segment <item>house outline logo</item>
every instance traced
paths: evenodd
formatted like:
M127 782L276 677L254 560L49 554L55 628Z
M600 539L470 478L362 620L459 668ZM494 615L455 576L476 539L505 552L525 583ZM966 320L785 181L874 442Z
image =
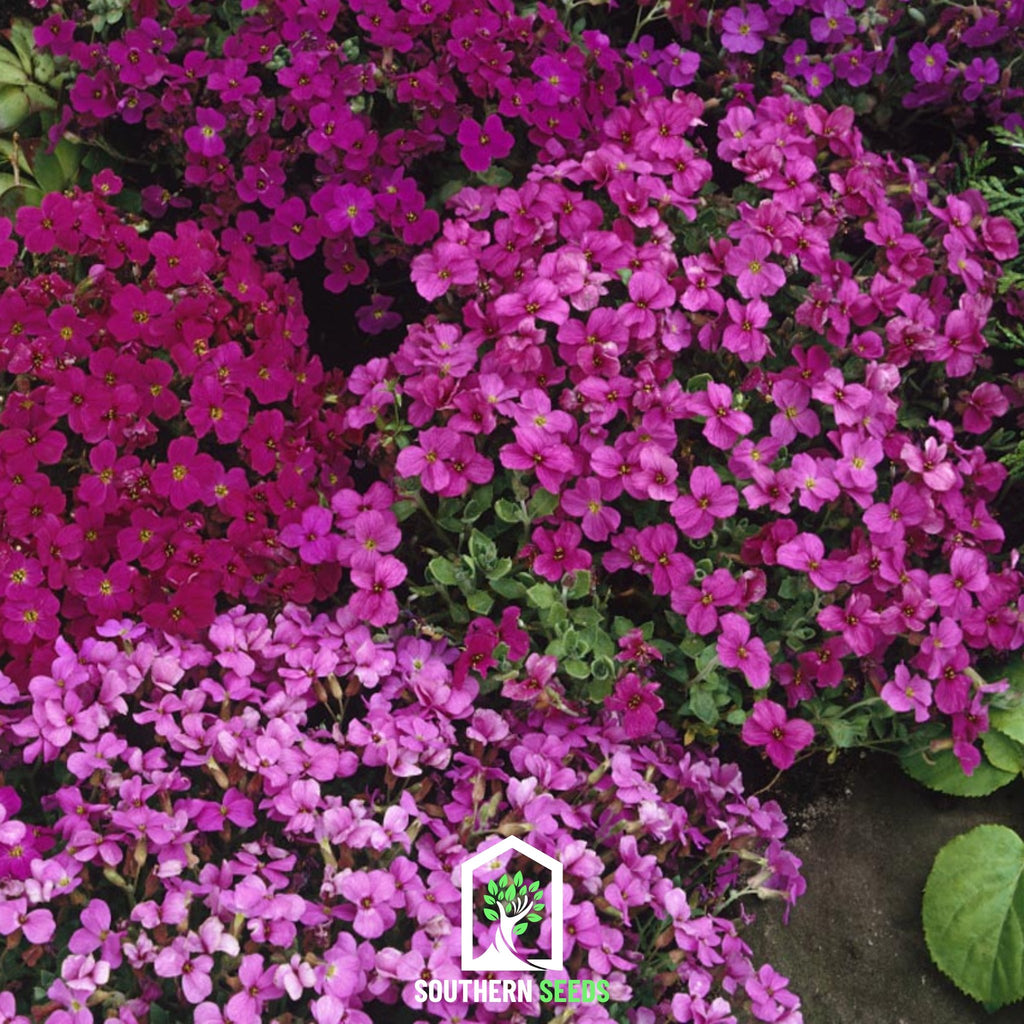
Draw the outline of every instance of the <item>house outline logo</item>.
M463 971L517 970L558 971L563 970L564 931L563 867L557 860L516 837L510 836L478 852L463 862L460 871L461 903L461 966ZM474 873L481 867L501 857L511 849L551 873L549 911L551 946L550 959L534 959L514 958L516 954L496 954L493 944L482 955L474 956ZM541 884L538 892L544 892Z

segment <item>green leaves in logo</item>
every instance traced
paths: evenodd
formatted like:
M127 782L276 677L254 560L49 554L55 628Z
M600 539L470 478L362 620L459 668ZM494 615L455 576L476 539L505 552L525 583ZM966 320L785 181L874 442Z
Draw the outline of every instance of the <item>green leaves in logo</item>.
M484 908L483 913L486 918L491 921L496 921L500 918L498 912L490 908Z
M516 925L513 929L514 934L521 934L528 928L528 923L524 921Z

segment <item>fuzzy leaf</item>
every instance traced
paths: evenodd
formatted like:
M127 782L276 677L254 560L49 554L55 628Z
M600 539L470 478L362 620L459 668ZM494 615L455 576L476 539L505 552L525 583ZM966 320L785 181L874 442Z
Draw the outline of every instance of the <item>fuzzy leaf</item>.
M524 514L522 508L514 502L504 498L499 498L495 504L495 512L499 520L506 523L517 523L524 520Z
M454 586L457 582L455 568L449 560L441 556L432 559L428 566L430 573L437 582L447 586Z
M982 744L985 756L995 768L1005 771L1016 773L1024 770L1024 744L999 731L991 730L982 736Z
M527 511L531 521L552 513L559 504L559 497L539 487L531 497L527 506Z
M491 921L496 921L500 918L498 912L490 908L484 908L483 913L486 918Z
M907 751L901 757L902 766L910 776L927 787L949 795L968 797L978 797L987 795L1006 785L1015 778L1014 773L1002 771L983 758L970 777L964 773L958 760L951 750L946 749L934 754L918 750Z
M990 728L1004 734L1020 743L1024 743L1024 705L1015 708L994 710L990 713Z
M925 889L922 915L927 945L934 962L962 990L992 1010L1024 998L1024 842L1014 831L1003 826L981 825L953 839L938 853Z

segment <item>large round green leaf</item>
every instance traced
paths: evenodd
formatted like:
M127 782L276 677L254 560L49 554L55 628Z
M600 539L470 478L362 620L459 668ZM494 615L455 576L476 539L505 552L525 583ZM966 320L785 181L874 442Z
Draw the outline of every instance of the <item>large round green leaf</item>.
M1017 773L1000 770L984 758L969 777L964 773L957 758L950 749L934 753L918 750L908 750L901 757L901 763L904 769L913 779L936 791L955 796L970 797L985 796L1012 782Z
M981 825L951 841L938 853L925 888L922 914L927 945L934 962L961 990L984 1004L989 1011L1024 998L1024 842L1012 829L996 825Z

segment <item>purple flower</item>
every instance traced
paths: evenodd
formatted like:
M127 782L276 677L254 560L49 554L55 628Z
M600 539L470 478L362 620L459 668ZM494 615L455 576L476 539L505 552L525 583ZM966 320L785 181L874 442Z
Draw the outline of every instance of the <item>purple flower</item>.
M882 688L881 697L894 710L898 712L914 711L915 721L919 723L928 720L932 696L932 688L929 682L919 675L912 675L902 661L896 668L893 677Z
M226 124L226 119L217 109L198 107L196 111L196 124L185 130L184 137L186 144L191 151L207 158L219 156L225 152L225 144L219 133L223 130Z
M501 118L496 114L491 114L485 120L482 126L472 119L466 118L461 122L457 137L461 147L461 156L467 168L478 173L486 172L493 160L505 158L511 153L515 140L513 135L505 130Z
M755 4L748 4L743 7L734 6L727 9L722 17L721 24L721 42L723 47L730 52L752 54L759 52L764 47L764 41L760 34L769 29L769 23L762 8Z
M785 708L773 701L765 699L758 702L742 727L741 736L749 746L765 746L767 755L774 765L781 770L789 768L793 764L796 754L814 740L814 729L809 723L800 719L787 719Z
M738 669L742 672L751 686L757 689L767 686L770 680L771 661L763 641L757 637L751 637L750 625L744 617L735 613L726 613L720 620L722 631L717 643L718 658L723 666Z
M664 703L657 695L658 685L640 679L635 673L630 672L619 679L611 696L606 699L604 705L606 709L620 712L623 726L631 740L652 734L657 724L658 712L664 707Z
M948 59L948 53L945 47L940 43L929 45L918 41L909 49L909 56L911 64L911 73L918 82L930 84L941 82Z
M341 894L355 906L353 928L359 935L369 939L377 939L395 923L396 914L389 904L396 892L394 878L389 872L380 870L351 872L341 883Z

